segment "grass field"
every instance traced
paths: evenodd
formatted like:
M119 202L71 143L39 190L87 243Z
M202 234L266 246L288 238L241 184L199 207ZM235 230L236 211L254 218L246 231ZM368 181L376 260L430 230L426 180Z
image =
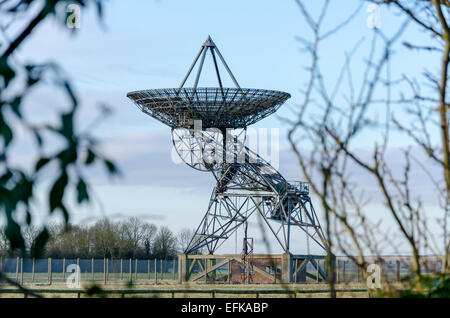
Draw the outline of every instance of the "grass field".
M113 298L120 297L142 297L151 298L155 297L168 298L209 298L213 297L218 298L264 298L268 297L285 298L306 298L329 297L329 293L325 292L315 292L327 290L328 286L324 284L286 284L282 285L278 284L212 284L190 283L180 284L175 280L166 279L155 284L154 280L148 280L142 279L132 284L128 281L124 279L123 281L119 280L109 281L105 284L101 281L86 281L82 282L81 289L86 289L94 285L98 285L101 289L115 292L114 294L100 295L95 296L109 297ZM62 280L62 277L60 281L54 280L52 284L42 283L24 284L25 287L36 291L44 297L57 298L66 298L89 297L83 294L78 295L77 291L73 289L73 293L68 293L70 290ZM346 291L338 293L338 297L348 298L349 297L368 297L368 292L358 292ZM337 284L336 289L358 289L365 288L364 284ZM22 298L25 296L21 293L0 293L1 298ZM296 290L300 292L294 294L279 294L280 290ZM167 291L167 293L143 293L142 290L159 291ZM227 291L241 291L248 294L228 294ZM142 293L137 294L127 294L131 290L137 290ZM0 285L0 289L12 288L12 286L5 285ZM56 292L42 293L43 290L53 290ZM254 291L263 291L257 295ZM270 290L276 292L266 294ZM62 290L66 291L63 293L57 293ZM124 290L124 294L119 293Z
M128 282L131 280L138 283L142 281L151 282L155 282L155 274L150 272L150 279L148 273L137 273L139 274L132 273L132 275L125 273L122 275L119 273L110 273L107 277L107 282L120 282L118 283ZM23 273L23 280L21 274L7 273L7 277L16 280L25 284L49 284L50 280L48 273L35 273L34 275L31 273ZM81 282L90 282L94 281L99 283L103 283L105 278L103 273L94 273L94 276L90 273L81 273ZM51 278L52 284L57 283L64 283L71 274L67 272L63 277L63 273L52 273ZM173 274L174 273L158 273L156 277L157 281L164 281L177 279L177 273Z

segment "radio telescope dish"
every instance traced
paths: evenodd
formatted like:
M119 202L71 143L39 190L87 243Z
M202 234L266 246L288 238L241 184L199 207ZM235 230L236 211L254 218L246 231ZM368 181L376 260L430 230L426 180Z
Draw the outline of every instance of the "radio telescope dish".
M269 163L244 145L246 128L276 111L290 97L289 93L271 90L248 88L241 88L212 39L208 36L178 88L168 88L131 91L127 95L137 106L143 112L171 127L173 144L177 153L185 163L196 170L212 172L216 182L206 213L184 252L187 254L196 253L205 247L211 255L253 214L258 214L263 218L285 253L290 253L290 228L296 228L305 232L307 237L326 250L327 242L309 196L308 184L301 182L289 182ZM218 83L217 87L197 87L206 55L209 50L211 54ZM221 62L235 86L231 88L223 86L217 60ZM193 86L186 88L185 84L198 61L198 67ZM242 129L240 134L229 133L228 129ZM321 276L326 279L325 274Z
M278 91L260 89L238 88L202 87L198 88L177 88L155 89L136 91L128 93L127 96L134 101L141 111L151 116L172 128L182 127L187 128L193 127L194 120L202 120L202 128L244 128L264 118L273 113L291 96L287 93Z
M221 129L230 128L244 128L260 120L273 113L290 97L289 93L271 90L247 88L241 88L222 56L210 37L208 37L183 80L178 88L170 88L141 90L130 92L126 95L135 102L141 111L151 116L172 128L192 128L195 120L201 120L203 129L213 127ZM218 87L197 87L207 50L210 50L214 64L218 82ZM217 62L216 53L236 87L228 88L222 86L222 81ZM193 88L183 87L200 57L201 57Z
M273 113L289 98L290 94L281 91L247 88L241 88L218 49L209 36L202 46L183 80L178 88L170 88L141 90L130 92L126 95L137 105L140 110L172 128L172 140L177 153L186 164L198 170L205 171L218 170L221 162L210 149L215 143L218 147L222 146L221 152L229 151L223 141L227 129L245 128ZM219 87L197 87L202 70L206 54L209 49L213 60ZM222 80L217 62L216 55L220 60L236 87L228 88L222 86ZM185 88L184 86L192 71L199 60L200 60L193 88ZM195 121L201 121L201 131L194 136L193 130ZM210 128L217 128L221 133L204 132Z

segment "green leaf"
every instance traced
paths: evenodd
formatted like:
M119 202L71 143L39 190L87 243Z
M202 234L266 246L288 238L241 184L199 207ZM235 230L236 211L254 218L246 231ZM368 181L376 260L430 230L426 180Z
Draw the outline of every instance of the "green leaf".
M104 293L103 289L99 286L94 284L86 288L86 294L88 297L97 296L103 296L104 294Z
M22 99L22 96L17 96L10 102L9 103L10 106L13 111L16 115L18 117L22 119L22 115L20 111L20 107Z
M74 113L73 112L69 112L69 113L64 114L61 116L62 126L60 130L59 131L62 135L70 141L72 141L73 136L74 132L73 127L73 117Z
M7 87L10 81L15 77L15 73L13 69L11 68L7 62L6 58L0 58L0 77L3 77L5 87Z
M59 178L56 181L53 185L52 189L51 189L49 197L50 209L50 213L51 213L57 208L62 206L62 200L64 195L65 189L68 183L68 177L66 171L63 171Z
M44 15L53 14L55 13L55 8L56 4L60 1L56 0L47 0L45 1L45 5L43 9L43 11L42 9Z
M84 202L85 201L89 201L89 196L87 186L83 179L81 178L80 178L77 185L77 202L80 203Z
M39 77L37 78L30 76L29 76L27 80L27 84L29 88L30 87L37 83L40 79Z
M13 177L13 175L11 171L11 170L8 169L0 178L0 184L4 185L5 184Z
M20 226L16 223L12 217L8 217L7 222L7 224L4 232L10 244L10 246L12 250L17 249L22 249L22 251L25 247L25 243L24 239L22 235Z
M50 238L50 234L47 228L44 228L37 236L32 244L31 251L31 253L34 258L38 258L42 256L43 255L45 250L45 246L49 240Z
M2 135L4 139L5 147L6 147L9 145L13 138L13 133L11 129L8 124L4 121L3 114L0 108L0 135Z
M31 223L32 217L30 212L27 208L26 213L26 221L27 225L30 225Z
M104 163L108 171L111 175L114 175L118 173L118 170L114 163L107 159L104 159Z
M40 158L36 164L35 168L35 172L37 172L43 167L50 162L50 159L45 157L41 157L43 158Z
M76 148L72 145L66 149L60 152L57 156L61 161L64 167L65 166L76 161L77 157L77 155Z
M88 165L92 164L95 160L96 156L94 152L89 149L88 152L88 154L86 159L85 164Z
M22 174L21 177L22 179L16 183L16 185L12 190L12 192L16 201L17 202L21 201L25 203L27 205L32 196L33 190L33 182L26 177L26 176Z

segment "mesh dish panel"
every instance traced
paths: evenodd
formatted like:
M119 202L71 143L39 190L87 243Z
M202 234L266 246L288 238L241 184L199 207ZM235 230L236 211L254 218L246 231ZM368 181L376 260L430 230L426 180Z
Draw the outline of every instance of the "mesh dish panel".
M202 120L202 128L244 128L260 120L273 113L289 98L290 94L279 91L259 89L237 88L220 88L216 87L208 88L176 88L141 90L128 93L127 96L145 113L173 128L181 127L192 128L195 120Z

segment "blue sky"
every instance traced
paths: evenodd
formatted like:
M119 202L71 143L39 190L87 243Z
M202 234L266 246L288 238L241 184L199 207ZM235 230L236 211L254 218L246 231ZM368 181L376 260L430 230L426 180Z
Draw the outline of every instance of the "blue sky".
M210 34L242 87L273 89L289 92L293 97L286 103L294 107L301 102L301 90L307 79L308 56L300 51L301 45L296 39L297 35L306 37L311 36L294 1L255 0L239 1L235 0L221 1L192 0L188 1L163 0L157 1L130 0L126 1L109 1L104 8L104 21L99 24L94 8L82 11L80 28L73 36L55 21L46 21L20 49L19 59L57 60L71 77L81 100L82 108L78 118L81 127L85 127L94 120L98 104L105 103L112 108L113 114L98 125L94 133L104 144L104 148L118 163L124 174L124 179L110 181L95 174L92 178L96 198L91 205L75 210L73 222L85 222L105 216L113 218L134 215L146 218L159 225L168 224L176 231L186 227L195 228L206 210L214 179L210 174L197 172L184 165L175 165L170 159L171 142L169 128L140 112L126 97L126 92L142 89L178 86L206 37ZM325 81L331 83L336 80L345 55L360 39L364 39L357 57L362 62L373 31L366 26L367 13L364 5L360 13L344 32L332 38L324 45L321 58L322 68L327 70ZM288 180L301 178L293 156L287 149L284 124L275 115L258 122L254 127L279 128L282 147L280 158L280 170ZM28 102L30 109L39 104L39 111L33 110L34 120L48 120L51 113L60 108L60 101L44 90ZM358 6L359 1L332 1L331 12L326 18L325 31L343 20ZM404 53L392 66L393 74L407 68L412 74L421 72L420 66L415 72L408 65L435 67L418 53ZM399 24L399 19L384 8L381 13L382 30L388 32ZM198 86L216 85L216 78L206 70ZM412 27L405 37L425 41L424 35ZM407 146L409 141L394 135L392 147ZM317 15L321 1L307 1L312 13ZM26 151L20 148L16 160L26 162ZM298 252L305 252L305 242L298 238ZM288 107L282 107L277 115L289 117ZM227 248L231 252L235 247L232 241ZM354 75L356 83L361 76L357 71ZM375 203L370 209L377 211L380 207ZM364 135L360 145L364 149ZM223 85L232 85L230 80Z

